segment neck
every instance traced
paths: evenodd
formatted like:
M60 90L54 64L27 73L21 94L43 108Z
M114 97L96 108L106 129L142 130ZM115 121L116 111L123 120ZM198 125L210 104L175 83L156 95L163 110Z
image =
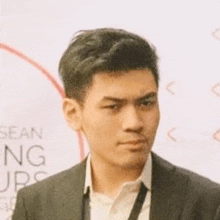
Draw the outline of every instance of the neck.
M113 198L115 198L118 194L121 187L124 183L129 182L135 181L140 175L143 169L144 165L143 163L143 165L139 167L131 168L122 167L110 164L101 160L100 160L94 156L92 156L91 161L92 175L92 179L93 189L95 192L102 193Z

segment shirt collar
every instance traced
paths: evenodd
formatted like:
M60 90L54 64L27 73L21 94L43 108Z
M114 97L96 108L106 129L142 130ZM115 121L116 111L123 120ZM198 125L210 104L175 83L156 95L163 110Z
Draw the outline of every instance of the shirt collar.
M150 153L143 169L141 174L136 181L132 182L133 183L143 182L145 186L146 186L148 190L151 190L151 186L152 172L152 157ZM86 174L85 181L84 194L86 194L88 189L89 187L90 189L90 191L93 192L92 184L91 169L91 156L89 153L86 163Z

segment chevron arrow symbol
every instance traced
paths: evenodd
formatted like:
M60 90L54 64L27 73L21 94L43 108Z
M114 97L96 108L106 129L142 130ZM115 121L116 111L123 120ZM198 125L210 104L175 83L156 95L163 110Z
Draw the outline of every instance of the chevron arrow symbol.
M211 88L211 90L216 96L220 97L220 83L219 83L215 85Z
M175 142L178 140L172 135L172 133L173 131L177 129L178 128L173 127L175 128L170 129L167 134L168 137Z
M218 130L213 134L213 138L219 142L220 142L220 129Z
M220 41L220 28L216 29L213 33L212 31L212 36L215 38Z
M173 95L175 95L175 93L171 88L176 82L175 81L171 81L171 82L167 84L166 89L167 91Z

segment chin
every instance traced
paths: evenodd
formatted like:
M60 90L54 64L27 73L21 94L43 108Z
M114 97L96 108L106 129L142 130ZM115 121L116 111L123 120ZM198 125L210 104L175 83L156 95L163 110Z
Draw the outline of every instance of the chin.
M147 158L147 156L146 155L142 155L144 156L134 158L130 158L129 162L128 160L122 164L122 168L123 167L126 169L138 169L143 168L146 162Z

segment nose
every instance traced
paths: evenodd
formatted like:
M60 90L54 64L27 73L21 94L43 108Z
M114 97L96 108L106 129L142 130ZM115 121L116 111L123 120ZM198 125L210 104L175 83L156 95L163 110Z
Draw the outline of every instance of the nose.
M135 108L135 106L132 106L127 108L123 115L123 124L122 126L124 131L128 132L132 132L139 133L143 130L144 124L144 122L141 114L138 109Z

